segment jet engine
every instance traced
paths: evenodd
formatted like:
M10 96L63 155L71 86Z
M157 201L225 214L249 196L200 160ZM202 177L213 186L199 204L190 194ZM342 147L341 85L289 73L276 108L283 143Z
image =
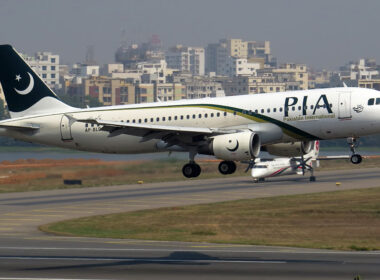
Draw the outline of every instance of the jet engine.
M249 160L257 157L260 151L260 140L259 135L250 131L242 132L220 135L213 137L212 141L209 147L211 153L217 157L217 158L229 161L238 161Z
M293 157L305 155L311 151L313 147L313 141L299 141L301 142L282 143L269 145L265 146L263 150L264 150L271 154L271 155L287 157Z

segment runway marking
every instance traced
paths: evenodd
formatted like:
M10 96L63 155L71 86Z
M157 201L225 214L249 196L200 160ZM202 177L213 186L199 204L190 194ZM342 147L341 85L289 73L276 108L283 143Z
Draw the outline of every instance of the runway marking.
M22 218L17 218L9 219L11 218L6 219L0 218L0 221L39 221L42 219L32 219L24 218L26 219Z
M89 280L87 279L81 279L77 278L79 279L63 278L40 278L42 277L34 278L13 278L9 277L3 278L5 277L0 277L0 280ZM93 278L93 280L103 280L101 279L97 279Z
M68 210L46 210L42 209L40 210L31 210L34 212L38 212L53 213L51 212L56 213L65 213L69 212L78 213L76 212L81 213L86 213L90 214L94 212L90 211L84 211L77 209L79 210L70 210L72 211Z
M226 260L204 259L166 259L165 257L161 258L151 258L153 259L145 258L102 258L80 257L36 257L10 256L4 257L0 256L0 260L50 260L73 261L122 261L126 262L127 261L131 262L162 263L179 263L177 262L184 263L246 263L269 264L286 264L288 261L268 261L246 260ZM8 277L4 279L9 279Z
M315 255L319 254L344 255L380 255L380 251L367 252L337 251L311 251L307 250L293 251L297 249L285 249L279 248L279 250L234 250L212 249L203 249L198 250L185 248L177 249L165 249L143 248L101 248L85 247L81 248L75 247L29 247L1 246L0 250L19 250L23 251L27 250L34 251L32 250L42 251L40 250L49 251L53 250L62 251L121 251L130 252L137 251L160 252L208 252L231 253L275 253L298 254L311 254ZM24 238L27 239L40 239L38 238ZM84 241L87 242L94 242L92 241ZM227 248L231 245L227 245L226 248ZM55 238L53 236L50 240ZM165 245L171 245L169 244L162 244ZM6 257L0 257L1 259ZM175 246L178 248L178 245Z
M60 217L65 215L51 214L36 214L20 213L8 213L3 215L12 216L20 216L37 217L44 217L53 216Z

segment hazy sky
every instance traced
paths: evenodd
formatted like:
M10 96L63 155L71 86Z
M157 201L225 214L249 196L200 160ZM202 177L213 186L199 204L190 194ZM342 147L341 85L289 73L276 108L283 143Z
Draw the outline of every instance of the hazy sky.
M261 1L247 0L186 0L71 0L0 0L0 44L11 43L17 50L30 54L43 50L59 53L63 62L75 62L84 60L87 45L94 45L96 60L101 63L114 62L114 51L120 46L122 30L125 29L128 42L145 42L153 34L158 34L166 47L178 44L197 46L205 46L222 38L241 38L247 40L271 40L272 52L280 62L297 62L320 68L336 69L350 60L356 60L361 57L374 57L380 64L380 1L374 0L265 0Z

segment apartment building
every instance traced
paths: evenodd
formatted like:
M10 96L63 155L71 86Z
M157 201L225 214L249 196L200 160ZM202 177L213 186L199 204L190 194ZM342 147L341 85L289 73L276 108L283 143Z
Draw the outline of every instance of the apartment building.
M240 39L221 39L218 43L208 44L208 45L205 51L206 56L206 60L205 70L207 74L213 72L217 75L227 75L229 68L230 58L236 58L247 59L247 63L255 63L259 61L254 61L254 58L262 59L263 63L259 65L271 63L273 59L271 55L270 45L269 41L260 42L254 41L244 41Z
M205 71L205 52L204 48L196 47L185 47L181 45L177 45L177 46L170 48L166 54L165 59L167 63L168 68L177 69L182 72L188 72L194 75L204 75Z
M60 56L56 54L49 52L37 52L34 56L30 56L23 54L23 56L26 61L31 67L42 79L51 89L57 90L61 88L61 86L59 82Z
M308 73L306 65L302 64L288 63L283 63L285 64L281 64L278 68L275 68L271 69L272 73L278 77L278 80L285 82L294 82L299 83L299 87L295 89L304 90L308 89ZM280 77L282 76L283 78Z
M265 93L274 92L282 92L286 90L286 82L278 82L275 78L271 77L264 77L242 76L236 76L231 78L230 78L223 81L223 88L225 92L226 96L240 95L247 94Z

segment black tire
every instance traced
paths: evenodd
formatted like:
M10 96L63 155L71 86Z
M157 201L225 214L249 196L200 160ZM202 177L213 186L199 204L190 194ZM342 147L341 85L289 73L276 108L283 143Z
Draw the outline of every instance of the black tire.
M356 164L360 164L362 161L362 156L358 154L353 154L350 159L351 163Z
M237 167L236 166L235 162L232 161L228 161L228 162L230 166L230 170L229 174L233 174L235 172Z
M194 170L193 177L198 177L200 175L201 171L201 167L197 164L194 163L193 166L194 164Z
M219 172L224 175L226 175L234 173L236 170L236 164L232 161L221 161L218 167Z
M310 182L315 182L316 181L316 177L314 176L310 176Z
M201 171L201 169L199 165L194 163L188 163L183 166L182 171L183 175L188 178L198 177L200 175Z

